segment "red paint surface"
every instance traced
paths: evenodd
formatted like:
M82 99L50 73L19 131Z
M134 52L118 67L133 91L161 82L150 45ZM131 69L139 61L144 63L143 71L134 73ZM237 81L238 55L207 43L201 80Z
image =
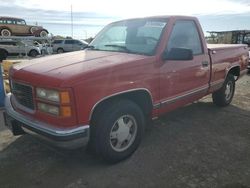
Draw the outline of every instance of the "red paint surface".
M129 90L142 88L147 89L150 93L154 105L169 99L184 95L194 90L202 88L207 88L202 92L180 100L152 111L152 117L154 117L200 98L206 95L214 89L210 87L211 83L225 79L227 73L230 68L238 65L242 71L246 68L243 56L247 60L248 52L243 45L238 45L231 47L223 46L210 47L209 50L216 50L217 53L210 56L200 25L197 19L192 17L184 17L174 16L168 17L168 23L154 56L147 56L123 53L88 50L51 56L34 60L23 65L19 65L11 70L11 79L37 87L42 87L70 91L73 116L69 118L57 118L37 111L33 114L28 114L18 109L21 113L33 116L37 119L59 127L73 127L82 124L90 124L89 120L91 111L96 103L106 97L120 92L124 92ZM190 19L195 21L202 37L204 54L196 56L190 61L163 61L161 57L164 49L166 45L174 23L179 19ZM209 61L209 67L202 67L202 61Z

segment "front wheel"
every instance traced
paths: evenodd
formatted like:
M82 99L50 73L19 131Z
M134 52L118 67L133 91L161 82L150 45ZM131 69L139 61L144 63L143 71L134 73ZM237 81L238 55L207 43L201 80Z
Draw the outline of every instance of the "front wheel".
M131 101L127 100L121 100L106 107L106 110L96 116L97 120L94 126L95 136L94 140L92 139L95 143L94 146L96 147L95 149L106 161L114 163L122 160L130 156L138 147L141 141L144 130L144 116L140 108L136 104Z
M233 98L235 89L235 80L233 75L231 74L229 74L226 79L221 89L220 89L212 94L213 102L215 104L219 106L226 106L230 104Z

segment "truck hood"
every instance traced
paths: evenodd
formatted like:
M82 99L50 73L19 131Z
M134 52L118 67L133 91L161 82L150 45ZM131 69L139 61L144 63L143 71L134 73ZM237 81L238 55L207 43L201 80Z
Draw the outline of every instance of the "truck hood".
M109 67L118 66L127 62L136 61L141 59L145 59L147 56L132 54L114 52L87 50L69 53L55 55L23 62L23 63L15 65L13 72L15 79L22 79L25 74L25 77L38 76L38 77L43 76L65 81L74 77L102 69L102 70ZM14 71L18 69L20 71Z

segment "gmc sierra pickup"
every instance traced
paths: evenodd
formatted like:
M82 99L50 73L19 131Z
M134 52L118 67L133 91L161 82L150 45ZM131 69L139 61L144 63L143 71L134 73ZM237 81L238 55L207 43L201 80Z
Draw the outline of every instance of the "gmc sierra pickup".
M197 19L193 17L177 16L160 16L125 20L112 23L104 28L84 51L61 54L37 59L13 67L10 72L11 93L5 97L5 122L15 135L26 133L34 134L59 146L69 148L75 148L87 145L107 161L117 162L128 157L137 149L142 138L147 119L154 119L167 112L197 100L212 93L213 102L219 106L228 106L234 97L235 81L247 71L248 59L248 50L246 45L207 45L200 25Z

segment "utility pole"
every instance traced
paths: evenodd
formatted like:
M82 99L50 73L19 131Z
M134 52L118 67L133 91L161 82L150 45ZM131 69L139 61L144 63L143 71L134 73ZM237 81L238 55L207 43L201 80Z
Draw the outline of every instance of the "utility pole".
M73 34L73 17L72 4L71 5L71 37L73 38L74 37Z

